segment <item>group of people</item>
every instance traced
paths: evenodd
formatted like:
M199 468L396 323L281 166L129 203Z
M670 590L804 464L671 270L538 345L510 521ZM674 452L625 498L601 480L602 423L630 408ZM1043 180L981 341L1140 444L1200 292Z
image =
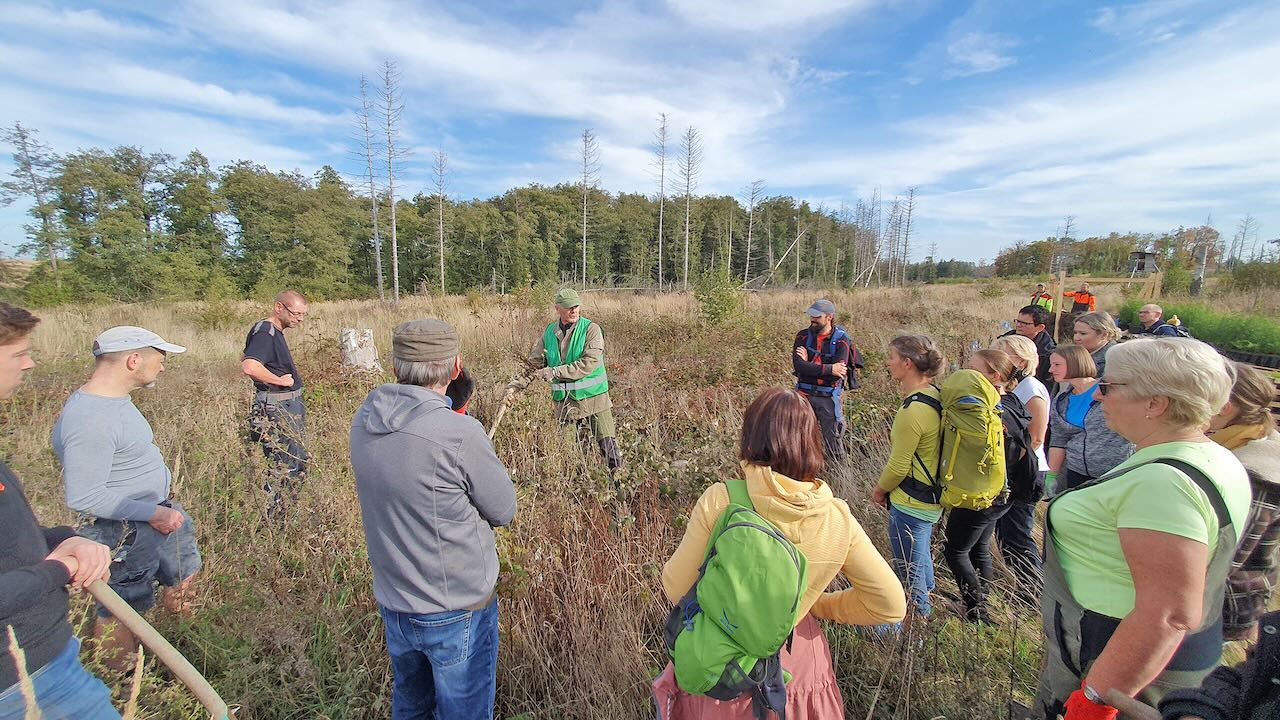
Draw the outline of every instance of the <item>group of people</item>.
M464 377L459 338L453 328L438 319L406 322L395 328L391 355L396 382L372 390L354 417L351 430L351 457L378 601L394 672L394 717L490 717L493 711L497 649L497 558L493 528L511 523L516 507L514 486L481 425L454 404L452 384ZM191 517L172 493L172 473L145 418L132 401L133 392L156 385L170 356L187 351L145 328L119 325L103 332L92 342L93 372L65 401L50 440L61 466L67 506L78 516L76 527L40 527L16 476L0 461L0 624L12 628L39 709L49 720L119 718L106 685L83 668L68 618L68 591L103 581L138 613L154 607L158 584L163 604L171 612L188 614L194 579L202 564ZM255 385L249 413L249 435L261 447L269 465L263 485L266 517L278 519L296 499L308 469L302 378L284 333L303 324L310 307L301 293L287 289L276 297L269 317L253 324L246 337L239 368ZM611 473L623 465L611 409L601 327L580 315L581 296L567 288L554 298L559 320L549 324L530 354L527 371L512 380L505 401L536 378L548 380L559 420L591 432ZM0 303L0 398L12 397L31 368L31 335L40 320L24 309ZM132 666L137 639L99 602L93 636L109 667L122 672ZM0 644L0 720L26 717L28 699L20 686L17 658L7 641Z
M1209 346L1180 336L1126 341L1106 312L1089 311L1074 319L1074 343L1058 347L1046 331L1048 308L1033 302L1020 310L1013 330L967 358L968 393L996 398L1003 418L1018 418L1030 479L1008 484L985 504L944 507L942 488L957 471L942 454L949 427L939 380L948 361L929 336L901 333L887 345L885 365L903 400L892 421L888 462L871 486L870 501L887 511L889 558L883 557L848 507L820 477L844 459L844 392L857 387L863 357L826 299L814 302L792 349L795 388L762 390L745 413L737 454L746 500L723 482L708 487L694 506L683 538L661 573L662 589L675 605L697 588L726 508L747 503L804 557L793 632L778 656L789 676L784 706L790 718L841 718L844 705L819 619L898 632L934 610L933 527L943 524L942 555L960 590L959 615L975 623L992 623L993 540L1016 578L1013 597L1040 604L1047 656L1035 709L1046 718L1115 718L1110 692L1174 707L1172 718L1200 716L1207 690L1194 689L1217 664L1224 639L1254 637L1276 579L1275 547L1280 540L1280 439L1269 411L1274 388L1252 368L1227 362ZM460 337L447 322L430 318L402 323L394 329L391 352L394 380L371 391L351 421L350 451L373 582L393 671L392 718L489 718L494 711L498 641L496 528L511 523L517 510L516 488L481 424L451 397L450 386L465 375ZM114 327L93 343L94 372L67 401L52 433L70 508L82 516L79 529L39 527L17 478L0 462L0 624L12 626L45 717L116 718L106 686L83 669L67 618L68 590L104 580L134 607L148 610L160 583L166 608L185 613L200 558L190 516L170 493L172 475L130 394L158 381L168 356L186 350L140 327ZM249 423L273 468L264 485L268 515L283 513L307 475L301 380L283 333L302 323L309 309L301 294L286 290L247 335L241 369L256 385ZM556 319L545 328L503 402L538 378L548 381L559 421L591 436L610 472L620 468L601 327L581 315L581 296L566 288L555 296ZM670 664L652 684L660 718L747 718L761 710L752 697L719 698L684 691ZM30 336L39 320L22 308L0 305L0 397L11 397L31 367ZM0 652L0 720L22 717L25 706L13 654ZM97 641L126 660L134 639L98 608ZM1043 545L1036 538L1038 505L1045 498ZM849 580L839 591L828 589L837 574ZM1232 682L1218 670L1210 682Z

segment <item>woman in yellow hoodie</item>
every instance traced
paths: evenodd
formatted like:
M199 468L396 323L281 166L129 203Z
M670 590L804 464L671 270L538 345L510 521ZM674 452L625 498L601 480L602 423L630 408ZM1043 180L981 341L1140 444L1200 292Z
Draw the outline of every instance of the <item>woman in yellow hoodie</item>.
M739 450L740 465L756 512L771 522L803 553L808 562L808 583L790 650L782 649L782 666L794 676L787 688L786 714L789 720L843 718L843 702L835 679L828 642L814 617L848 624L869 625L898 622L905 616L905 598L899 581L850 512L846 501L835 498L828 485L816 477L823 469L823 443L816 419L805 397L793 390L771 388L764 390L745 412ZM662 575L663 589L673 605L689 591L697 578L713 528L729 502L725 483L714 483L701 495L692 512L682 541L664 567ZM677 687L670 663L653 685L660 718L667 720L706 720L753 717L750 695L727 702L686 694ZM842 571L852 586L842 591L826 592L828 585Z
M872 501L889 510L889 536L894 569L909 589L914 612L927 617L931 612L930 593L934 586L934 566L930 545L934 525L941 519L942 509L938 501L941 488L937 485L941 404L939 390L931 383L943 368L944 358L931 339L923 335L900 335L890 342L887 364L890 375L897 383L904 400L894 419L891 431L891 454L872 494Z

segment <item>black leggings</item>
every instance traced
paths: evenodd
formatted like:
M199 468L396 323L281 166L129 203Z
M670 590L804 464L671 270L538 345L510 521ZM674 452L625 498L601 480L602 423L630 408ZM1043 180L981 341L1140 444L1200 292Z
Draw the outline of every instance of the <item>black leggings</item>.
M950 510L945 528L944 557L958 585L967 610L974 611L981 608L993 577L991 541L997 522L1009 509L1010 505L1006 503L981 510L972 510L957 508Z

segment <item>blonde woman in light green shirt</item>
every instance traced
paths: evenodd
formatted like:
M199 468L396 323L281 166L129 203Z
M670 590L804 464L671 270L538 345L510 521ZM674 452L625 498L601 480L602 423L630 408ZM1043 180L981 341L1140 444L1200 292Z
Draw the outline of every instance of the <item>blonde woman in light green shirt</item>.
M1036 702L1048 714L1065 712L1067 717L1102 717L1099 700L1111 690L1155 704L1169 690L1196 685L1217 664L1221 649L1221 600L1231 557L1248 513L1251 492L1246 473L1232 453L1206 438L1208 423L1228 399L1231 383L1223 358L1202 342L1181 338L1135 340L1112 347L1098 393L1109 428L1134 444L1138 451L1105 475L1059 495L1048 507L1043 615L1047 661Z

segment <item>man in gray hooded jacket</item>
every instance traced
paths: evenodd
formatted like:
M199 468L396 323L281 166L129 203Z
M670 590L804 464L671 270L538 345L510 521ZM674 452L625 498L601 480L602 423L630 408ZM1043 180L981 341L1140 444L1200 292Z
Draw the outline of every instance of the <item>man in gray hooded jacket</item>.
M402 323L394 330L392 356L397 383L382 385L371 392L354 417L349 443L377 601L385 626L386 640L393 667L392 717L434 717L445 720L493 717L498 647L498 610L495 592L498 566L493 528L511 523L516 509L514 485L478 421L454 410L445 392L451 380L461 375L460 343L454 328L435 318Z

